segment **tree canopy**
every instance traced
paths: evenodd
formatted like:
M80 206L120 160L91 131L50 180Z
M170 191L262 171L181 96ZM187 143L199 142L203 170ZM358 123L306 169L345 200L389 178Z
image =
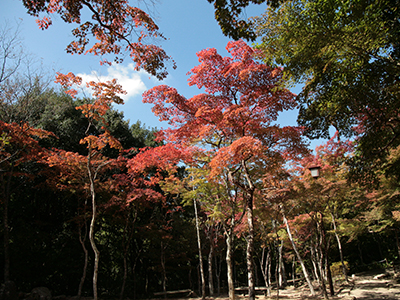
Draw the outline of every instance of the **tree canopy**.
M358 169L382 166L375 158L387 156L387 149L396 148L399 144L398 111L400 107L398 79L400 70L398 62L400 52L398 1L320 1L297 0L286 1L276 8L270 7L263 16L256 18L257 34L262 38L257 47L266 53L267 63L283 66L287 77L297 83L303 83L304 87L298 97L301 106L298 119L299 125L306 127L306 134L312 138L327 137L332 126L343 136L355 136L358 140L357 162Z
M38 17L37 23L40 29L46 29L52 25L51 14L58 14L65 23L74 23L79 25L71 31L75 39L66 48L67 53L86 54L90 53L99 56L114 55L113 61L117 63L122 62L125 52L128 52L130 57L135 64L137 70L142 69L159 79L165 78L167 74L166 63L170 58L162 48L150 42L157 38L164 38L154 20L145 12L137 7L130 6L128 0L109 0L105 1L95 0L44 1L38 0L22 0L30 15ZM91 15L91 20L83 22L82 17L85 8ZM111 64L110 60L105 57L100 62ZM90 44L90 35L96 41Z
M213 0L206 0L210 3L214 5L215 13L215 18L220 26L223 34L235 40L244 39L254 41L256 38L256 34L251 20L245 20L242 16L242 14L246 8L251 4L261 4L265 3L274 7L275 7L285 0L282 0Z
M205 92L187 99L179 94L176 89L163 85L155 87L144 93L144 102L153 104L153 111L162 121L168 121L171 127L162 131L166 141L189 147L195 145L197 150L207 153L209 160L208 167L210 169L209 178L227 175L231 183L240 189L245 204L248 223L247 252L249 299L255 298L254 265L251 258L254 252L253 207L257 192L257 185L266 170L271 171L284 162L300 157L307 152L301 128L292 126L281 127L275 123L280 112L296 108L297 104L292 93L283 87L281 68L271 68L257 60L262 54L258 51L253 49L240 39L235 42L229 42L226 48L230 56L223 57L213 48L203 50L197 53L200 64L190 71L189 85L196 86L199 90L204 88ZM231 299L234 298L230 289L229 294Z

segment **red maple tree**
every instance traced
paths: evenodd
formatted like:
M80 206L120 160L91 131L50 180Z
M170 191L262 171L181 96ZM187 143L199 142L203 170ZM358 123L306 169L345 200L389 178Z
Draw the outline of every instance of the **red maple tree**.
M263 55L258 51L253 49L242 41L228 42L226 49L231 57L221 57L214 48L203 50L197 53L200 64L190 71L189 85L195 85L206 92L188 99L178 93L176 89L163 85L157 86L144 93L144 102L153 104L153 112L162 121L168 121L171 127L162 131L163 136L168 142L188 146L196 144L203 147L203 151L207 151L211 158L209 165L211 169L210 176L218 176L223 173L227 174L231 182L240 188L244 196L248 222L248 239L247 258L249 278L249 299L255 299L254 288L253 243L254 234L253 223L253 204L256 193L258 179L262 178L263 174L286 160L295 158L307 152L302 136L302 128L289 126L281 128L276 122L280 112L298 107L294 95L282 86L283 74L281 69L269 67L258 60ZM230 298L234 297L234 292L230 290Z
M87 145L88 155L84 156L62 150L56 150L48 154L46 159L46 163L51 166L56 166L62 170L61 179L69 181L78 181L78 184L85 186L91 195L92 213L89 234L89 239L95 255L93 278L93 287L94 299L97 299L97 285L99 258L100 253L96 245L94 234L94 228L97 216L97 206L96 194L99 187L99 175L108 168L118 168L118 159L111 159L102 154L102 150L107 147L123 150L119 141L111 135L104 117L107 112L113 103L122 104L123 100L117 95L125 93L115 79L104 83L93 81L86 83L86 87L91 89L94 100L77 107L84 114L88 121L88 125L85 136L79 143ZM70 73L66 75L58 73L56 82L61 84L68 94L74 97L78 94L76 88L82 86L82 79L74 74ZM89 134L91 127L95 126L100 123L102 133L98 135ZM81 175L84 170L85 176ZM103 186L107 184L102 182ZM106 185L110 187L111 183Z

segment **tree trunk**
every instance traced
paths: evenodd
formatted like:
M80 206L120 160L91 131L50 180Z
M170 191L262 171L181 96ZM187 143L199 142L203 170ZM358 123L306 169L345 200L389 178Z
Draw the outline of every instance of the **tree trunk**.
M285 270L283 260L283 241L281 240L280 244L278 247L278 283L280 288L285 287L287 284Z
M227 247L226 254L227 272L228 290L229 300L235 300L235 292L234 288L233 271L232 257L233 241L233 230L228 231L230 232L226 232L226 243Z
M260 267L264 280L265 285L267 288L267 296L271 296L271 290L270 271L271 267L270 266L271 259L270 250L268 250L266 257L265 254L265 247L263 247L262 250L262 254L260 262Z
M361 264L364 265L363 257L362 248L359 240L357 240L357 245L359 252L359 256Z
M94 172L92 172L92 160L91 162L92 156L92 151L91 144L89 141L88 146L87 169L90 186L90 190L92 203L92 216L89 229L89 240L93 251L95 255L94 260L93 283L93 296L94 300L98 300L98 288L97 286L98 278L99 262L100 252L97 247L95 241L95 233L94 235L96 221L97 217L97 206L96 199L95 180L97 176L99 169L103 166L107 164L107 163L98 166Z
M310 248L311 256L311 260L313 267L313 272L315 280L317 280L319 285L321 285L319 273L317 264L317 256L316 251L317 253L316 246L317 248L316 244L315 247L311 244Z
M270 297L272 293L272 277L271 273L272 267L272 259L271 250L269 250L267 257L267 262L266 266L267 270L266 274L267 272L268 283L268 287L267 292Z
M93 179L90 175L90 185L92 197L92 217L90 225L89 236L90 242L95 255L94 263L93 282L93 294L94 300L98 300L97 285L98 275L99 257L100 253L96 245L94 237L94 231L95 223L97 215L97 209L95 195L94 184Z
M331 272L329 256L328 255L329 250L327 249L326 255L326 259L327 275L330 291L330 295L333 296L335 295L333 281Z
M302 268L303 274L306 280L311 293L314 297L316 294L310 278L307 270L301 257L299 252L298 251L292 236L288 222L285 215L283 211L282 212L283 218L284 224L285 224L289 239L296 254L298 260Z
M199 259L200 273L201 279L201 287L202 299L205 299L206 295L206 287L204 271L203 264L201 247L200 228L198 217L198 213L197 208L196 201L194 198L193 204L194 202L194 207L196 224L197 242L198 243Z
M214 250L213 235L212 233L210 240L210 248L208 258L208 278L209 290L210 296L213 296L214 294L213 274L213 262ZM211 230L214 230L212 226Z
M223 222L222 223L226 237L227 250L226 254L227 270L228 290L229 296L229 300L235 300L235 294L233 272L233 265L232 261L233 251L234 229L236 224L241 222L246 210L243 211L238 221L236 218L236 213L235 213L238 201L237 192L236 190L233 196L232 192L232 188L229 186L228 181L225 181L225 184L227 192L230 196L231 200L231 207L232 211L230 213L230 223L229 225ZM235 182L231 172L229 172L227 177L228 177L230 182ZM253 227L252 220L252 212L247 216L251 215L251 227ZM236 189L241 185L236 183ZM251 206L246 205L252 208L252 204Z
M217 282L217 295L220 296L221 283L220 280L221 273L222 267L222 259L220 256L219 260L219 264L218 262L216 254L214 257L215 265L215 274ZM219 258L219 255L218 256Z
M84 221L85 225L85 229L84 238L82 238L82 235L81 228L79 228L79 240L82 246L82 248L84 252L84 263L82 276L80 282L78 289L78 295L77 293L78 299L78 300L81 298L83 286L86 278L88 262L88 251L85 244L87 232L87 226L86 217Z
M166 274L165 257L165 247L162 241L161 243L161 258L160 256L161 261L162 273L162 287L164 294L165 299L167 295L166 292L166 284L167 278Z
M331 211L332 222L334 230L335 237L337 241L338 245L338 249L339 251L343 274L345 277L346 282L348 282L348 278L347 269L344 262L342 247L340 238L337 232L337 229L335 219L333 214ZM400 255L400 252L399 253Z
M132 239L133 233L133 225L135 224L137 216L137 212L135 209L135 212L133 220L131 220L130 215L130 211L127 212L126 217L126 223L124 229L124 235L122 247L123 249L123 261L124 271L122 284L119 299L122 300L123 298L124 293L127 279L128 268L127 263L127 255L128 257L130 243ZM129 226L131 224L132 228ZM136 262L135 260L135 264L136 266Z
M329 255L329 248L328 243L326 237L326 231L324 225L323 217L324 217L322 213L320 213L321 215L321 226L322 238L322 242L325 258L326 274L329 285L330 292L331 296L334 296L334 289L331 272L330 268Z
M324 265L326 265L325 254L325 240L323 231L322 226L323 228L323 224L316 220L316 224L318 232L317 243L318 244L316 248L319 254L317 264L318 262L318 270L320 278L320 286L322 290L325 299L329 299L326 287L327 274L325 271Z
M90 185L90 189L92 206L92 216L90 225L89 230L89 240L92 248L95 255L94 263L93 280L93 296L94 300L98 300L98 290L97 286L98 274L99 259L100 253L96 245L94 235L95 225L97 214L96 194L94 185L95 179L97 175L97 171L95 171L93 175L92 171L91 166L92 152L91 144L89 141L88 145L87 168L88 176Z
M255 186L254 186L247 168L246 162L243 160L241 160L242 170L248 186L237 183L238 186L241 187L246 194L246 209L248 225L247 247L246 252L247 268L248 276L248 300L255 300L255 278L254 273L255 273L253 256L254 258L254 225L253 206Z
M293 288L296 288L295 280L296 274L296 268L295 261L296 263L295 255L293 255L292 266L292 274Z
M143 251L143 247L144 246L140 247L135 259L134 263L132 267L132 272L134 287L134 299L136 299L136 288L137 284L136 275L136 270L137 262L139 258L142 251ZM147 272L146 271L145 290L147 294L148 279L147 276Z
M275 279L277 283L276 290L276 298L277 300L279 299L280 287L278 282L279 274L278 275L279 271L278 272L279 268L278 256L277 254L276 259L275 275Z
M248 233L247 242L246 257L247 261L248 283L248 300L255 300L255 295L254 272L254 263L253 259L254 247L254 236L253 213L253 192L248 197L247 202L247 206L246 210L247 214L248 228L249 232Z

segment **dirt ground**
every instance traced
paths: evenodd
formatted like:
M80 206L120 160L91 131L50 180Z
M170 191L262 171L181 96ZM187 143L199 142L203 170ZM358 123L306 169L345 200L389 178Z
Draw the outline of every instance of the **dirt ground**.
M341 283L337 282L335 285L335 296L329 298L333 300L373 300L377 299L392 300L400 300L400 276L396 276L393 271L380 270L361 273L349 277L349 283ZM311 296L309 290L305 284L295 289L291 286L281 290L279 290L279 296L276 290L271 291L273 296L269 297L262 295L257 295L256 300L263 300L278 299L285 300L289 299L300 300L311 300L324 299L323 295L321 295L320 291L316 291L318 296ZM227 300L226 297L207 298L207 300ZM247 296L239 295L237 297L238 300L246 300ZM201 300L201 298L189 298L192 299Z

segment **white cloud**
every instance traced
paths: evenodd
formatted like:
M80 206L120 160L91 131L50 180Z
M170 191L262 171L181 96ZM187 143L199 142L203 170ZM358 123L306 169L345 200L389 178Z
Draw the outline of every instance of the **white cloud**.
M147 73L135 71L132 63L127 66L119 65L112 65L107 68L107 75L100 74L96 71L92 71L90 74L86 74L82 73L76 75L82 77L83 83L91 81L100 82L109 81L115 78L117 81L127 93L126 95L121 95L121 98L126 101L135 96L140 95L146 90L146 86L144 82L140 76Z

